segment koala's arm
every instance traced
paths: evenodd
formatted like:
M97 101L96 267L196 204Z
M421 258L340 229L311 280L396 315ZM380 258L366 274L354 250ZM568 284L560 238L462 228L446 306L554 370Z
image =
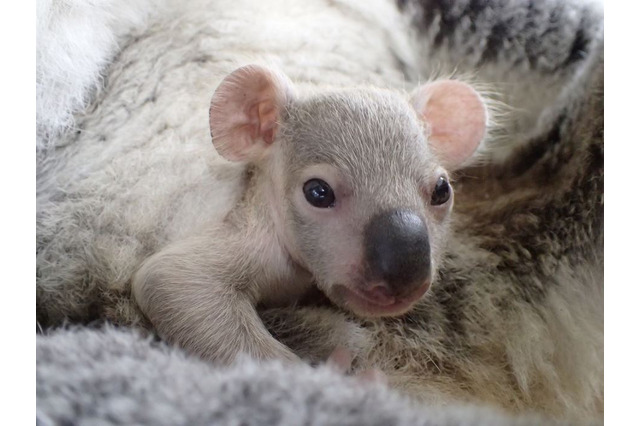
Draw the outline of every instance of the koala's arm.
M253 255L251 246L227 229L218 228L203 235L173 244L146 260L133 278L132 289L135 300L156 330L163 338L207 360L226 363L232 362L240 352L259 359L276 358L290 360L298 359L290 350L271 336L258 316L255 306L260 297L261 285L260 279L266 275Z

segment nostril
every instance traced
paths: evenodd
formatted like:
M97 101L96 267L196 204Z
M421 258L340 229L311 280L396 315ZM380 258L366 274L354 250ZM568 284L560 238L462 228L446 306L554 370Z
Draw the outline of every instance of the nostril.
M421 217L409 210L395 210L377 215L370 221L365 230L365 249L368 266L373 279L380 279L389 284L394 292L403 292L407 289L422 285L430 277L430 247L427 227Z

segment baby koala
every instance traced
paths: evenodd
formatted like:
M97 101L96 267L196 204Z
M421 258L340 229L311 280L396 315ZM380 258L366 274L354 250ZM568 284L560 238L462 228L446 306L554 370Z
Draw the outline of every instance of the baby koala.
M145 261L132 280L132 292L139 306L162 337L208 360L231 363L240 352L259 358L297 359L293 353L269 334L255 310L258 303L269 306L293 303L315 284L333 303L364 318L405 314L427 291L435 276L446 240L453 196L447 173L462 165L475 151L486 133L487 109L479 94L466 83L450 80L428 83L418 88L408 101L406 95L376 88L343 89L299 96L286 76L268 68L252 65L240 68L225 78L214 93L210 109L210 129L216 151L228 160L247 162L247 178L242 198L222 222L189 239L175 242Z

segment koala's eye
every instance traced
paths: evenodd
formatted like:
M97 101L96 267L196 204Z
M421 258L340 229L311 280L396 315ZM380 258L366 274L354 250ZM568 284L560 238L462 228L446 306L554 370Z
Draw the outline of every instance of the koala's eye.
M311 179L304 184L303 191L308 202L315 207L322 208L329 208L334 206L335 200L334 190L324 181L320 179Z
M449 200L451 193L451 189L449 183L445 177L441 176L438 180L433 191L431 199L431 205L441 205L445 203Z

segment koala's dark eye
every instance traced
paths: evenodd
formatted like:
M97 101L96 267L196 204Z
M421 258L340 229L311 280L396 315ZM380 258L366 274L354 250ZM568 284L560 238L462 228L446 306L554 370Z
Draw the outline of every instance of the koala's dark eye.
M308 202L315 207L322 208L329 208L334 206L335 200L334 190L324 181L320 179L311 179L304 184L303 191Z
M449 183L445 177L441 176L438 180L433 191L431 199L431 205L441 205L445 203L449 200L451 193L451 189Z

